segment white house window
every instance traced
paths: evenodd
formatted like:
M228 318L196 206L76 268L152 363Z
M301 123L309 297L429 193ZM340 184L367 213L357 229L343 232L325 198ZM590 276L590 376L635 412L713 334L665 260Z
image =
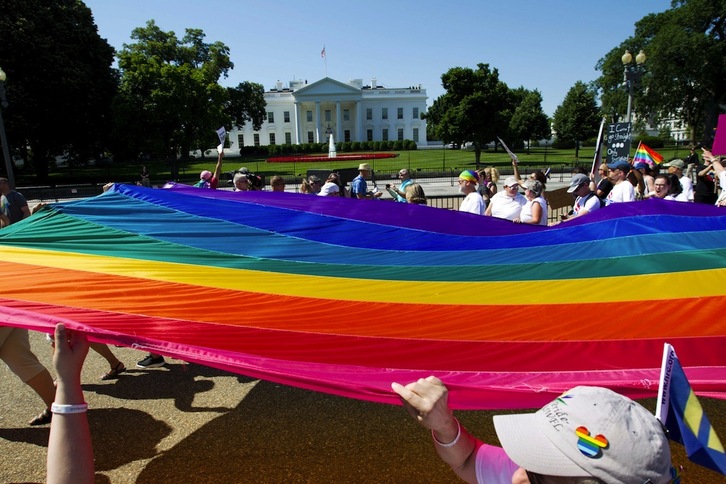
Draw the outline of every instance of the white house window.
M254 145L255 147L259 147L260 145L260 138L258 133L256 133L252 136L254 136Z
M398 128L397 132L398 138L396 138L400 141L403 141L404 137L404 129L402 128Z
M414 107L413 110L413 119L419 119L419 109L418 107Z
M285 123L289 123L290 121L290 111L284 111L284 121Z
M285 144L289 145L292 144L291 139L291 134L290 132L286 132L285 135Z
M308 131L307 134L308 143L314 143L314 132L312 131Z
M274 124L274 113L272 112L268 112L267 115L267 119L268 123L273 124Z
M307 110L309 111L306 111L306 121L308 122L312 122L313 120L313 113L311 110Z
M388 141L388 130L387 128L383 128L382 131L382 141Z
M350 119L350 110L348 109L344 109L343 112L343 120L345 121L349 121Z
M331 122L332 117L332 113L331 110L325 110L324 117L325 115L325 121L327 122Z
M244 146L244 135L242 134L238 134L237 138L238 142L238 145L240 148Z
M383 120L387 120L388 118L388 109L386 108L382 108L382 118Z
M350 130L344 130L344 141L346 142L350 142L351 140L351 134Z
M397 119L403 119L403 108L399 108L401 107L397 108Z
M419 128L413 128L413 141L417 143L419 142Z
M367 133L366 131L367 137L367 141L371 142L372 140L373 142L373 130L371 129L367 129Z
M372 108L366 108L366 120L372 120L373 118L373 112Z
M276 138L275 133L269 133L269 145L275 145L276 143Z

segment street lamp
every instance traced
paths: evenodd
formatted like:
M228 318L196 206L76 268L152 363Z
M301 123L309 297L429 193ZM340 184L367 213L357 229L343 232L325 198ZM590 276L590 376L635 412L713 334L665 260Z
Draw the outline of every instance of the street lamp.
M645 69L643 65L647 59L643 50L640 51L635 58L635 64L632 63L634 57L627 49L621 58L624 68L624 81L628 88L627 121L627 122L631 122L631 111L635 84L636 86L645 71Z
M4 159L7 173L7 178L11 189L15 189L15 183L12 166L4 124L2 116L2 109L0 109L0 142L2 145ZM7 108L8 104L6 96L4 83L6 79L6 74L0 67L0 104L3 108Z

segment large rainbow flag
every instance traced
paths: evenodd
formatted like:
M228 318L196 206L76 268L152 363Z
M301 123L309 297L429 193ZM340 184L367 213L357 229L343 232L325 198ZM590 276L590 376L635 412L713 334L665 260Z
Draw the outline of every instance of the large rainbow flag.
M468 409L537 407L577 384L602 385L634 397L656 396L664 341L674 346L696 393L726 399L726 210L704 205L653 200L615 205L557 227L539 227L422 206L271 192L236 193L175 186L167 190L118 185L94 198L50 205L26 220L1 230L0 323L49 332L57 321L88 331L94 340L133 347L276 382L371 401L398 403L390 382L406 383L434 373L449 385L451 406Z

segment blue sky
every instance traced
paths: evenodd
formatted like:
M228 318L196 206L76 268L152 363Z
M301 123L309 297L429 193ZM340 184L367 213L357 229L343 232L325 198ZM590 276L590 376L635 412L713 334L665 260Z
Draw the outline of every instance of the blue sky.
M421 84L429 96L428 104L444 93L440 78L451 67L474 67L481 62L499 70L500 78L512 88L538 89L542 93L544 110L550 117L577 80L588 82L598 77L594 64L611 49L633 34L635 22L649 13L661 12L670 8L670 0L611 0L607 2L584 0L510 0L493 2L488 0L416 1L392 0L340 1L318 0L314 2L279 0L272 1L244 0L83 0L93 13L99 34L118 50L131 41L130 32L153 18L163 31L174 31L180 39L186 28L202 28L209 43L220 41L229 46L234 69L228 78L220 81L223 85L234 86L244 81L260 82L267 91L279 80L286 84L291 80L302 79L311 83L327 76L338 80L363 79L365 84L375 77L379 85L394 88ZM326 50L325 60L320 56L324 45Z

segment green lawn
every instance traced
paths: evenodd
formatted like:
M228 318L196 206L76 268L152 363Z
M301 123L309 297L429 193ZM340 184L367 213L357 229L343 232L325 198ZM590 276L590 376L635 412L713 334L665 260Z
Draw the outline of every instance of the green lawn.
M473 151L445 149L423 150L398 152L398 158L368 160L375 172L387 175L405 167L413 171L435 171L447 173L475 167L475 157ZM231 172L244 166L268 179L274 175L303 177L308 169L333 170L358 167L359 161L337 161L317 160L313 162L283 163L267 163L263 157L225 156L223 172ZM137 182L142 163L130 162L91 167L55 169L51 171L51 183L56 185L93 183L102 184L110 181L132 183ZM576 163L589 169L595 150L591 147L581 148L577 159L574 149L564 150L536 147L528 152L516 151L522 165L540 168L552 167L553 172L570 169ZM213 170L217 158L208 157L204 159L195 159L180 163L179 179L185 183L195 183L200 170ZM497 166L506 169L511 163L507 154L501 150L495 151L489 150L482 153L480 166ZM152 182L158 184L170 179L170 170L166 161L152 161L144 162L151 173ZM676 157L688 156L688 147L676 146L656 150L667 160ZM31 173L17 173L17 186L32 186L38 184Z

